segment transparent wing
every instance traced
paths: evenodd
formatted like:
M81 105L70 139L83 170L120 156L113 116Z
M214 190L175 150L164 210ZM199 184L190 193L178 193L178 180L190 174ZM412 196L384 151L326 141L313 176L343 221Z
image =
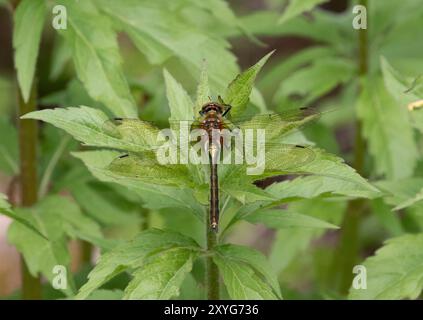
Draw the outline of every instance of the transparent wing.
M146 183L150 183L162 185L190 185L192 182L189 170L185 165L177 164L168 164L164 165L159 163L153 151L142 155L136 154L124 154L112 161L107 168L111 173L122 177L131 178L142 181Z
M315 121L322 115L315 108L303 108L296 110L292 110L278 114L264 114L256 115L247 119L241 118L228 119L228 124L224 126L232 129L237 128L243 131L254 130L254 131L261 130L265 130L266 134L268 140L285 135L293 130Z
M271 141L293 130L319 118L321 114L313 108L302 108L297 110L293 110L278 114L261 114L250 117L224 118L222 127L227 129L233 133L239 132L246 137L248 134L259 135L264 131L266 141ZM155 149L161 146L165 140L161 130L154 122L146 121L138 119L122 118L116 118L106 121L103 125L103 131L107 134L124 142L122 150L126 150L134 152L140 152ZM178 139L178 130L182 128L195 129L202 127L202 119L192 120L169 120L169 128L174 131L173 138Z
M318 118L322 113L315 108L311 107L302 107L304 108L294 109L288 110L277 113L261 114L249 116L233 117L229 114L227 117L228 120L235 124L241 124L245 122L252 121L257 123L262 122L266 123L269 121L274 121L293 122L300 121L304 119L309 117Z
M160 146L163 142L158 141L160 134L160 129L152 122L137 119L127 118L113 118L115 119L110 119L104 122L102 126L102 131L113 138L120 139L127 148L128 151L139 152L153 150Z
M266 147L265 160L266 172L270 174L281 172L289 172L293 170L301 167L313 161L316 157L316 155L312 148L310 147L298 145L280 144L267 144Z
M234 166L229 166L225 165L221 166L220 173L223 181L227 183L239 183L240 177L244 175L250 176L252 181L267 177L294 173L299 174L304 173L304 166L310 163L316 158L316 154L312 148L304 146L278 143L267 143L264 150L255 149L249 157L247 150L242 163Z
M196 128L197 123L199 127L199 121L171 121L171 128L173 132L158 128L154 122L146 121L138 119L126 118L113 118L115 119L110 119L104 122L102 126L102 131L107 135L111 137L122 141L127 151L140 152L157 149L170 137L176 141L178 139L177 135L178 129L184 126L188 129ZM125 148L118 148L122 150L125 150Z
M151 121L147 121L139 119L129 118L116 118L105 121L102 127L104 131L108 132L109 134L119 138L123 134L127 133L132 134L141 134L147 132L151 132L158 133L161 129L157 123ZM199 128L201 125L201 120L174 120L170 119L168 122L171 128L178 128L182 125L186 125L190 128Z
M116 131L115 127L119 127L132 130L146 130L144 129L160 130L162 126L157 123L153 121L147 121L139 119L131 118L115 118L113 119L109 119L104 122L103 127L106 130L112 130ZM171 119L167 121L171 125L180 125L181 123L186 124L190 126L199 127L201 124L201 119L193 120L173 120Z
M229 127L258 128L262 127L279 125L285 123L300 122L306 120L310 121L318 119L322 113L311 107L306 107L298 109L285 111L286 112L263 114L241 117L233 117L229 114L225 117L223 117L224 123ZM159 130L159 125L155 122L129 118L116 118L105 121L104 129L112 129L118 136L119 134L114 127L118 126L127 130L127 129L135 131L142 131L146 129L155 129ZM197 119L176 120L170 119L168 121L171 126L174 125L187 124L192 127L201 127L202 121L202 117Z

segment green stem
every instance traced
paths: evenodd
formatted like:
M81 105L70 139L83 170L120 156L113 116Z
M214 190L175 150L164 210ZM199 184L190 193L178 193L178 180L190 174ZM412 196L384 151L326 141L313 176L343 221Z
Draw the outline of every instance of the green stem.
M209 254L206 257L206 284L207 296L208 300L219 300L219 271L217 266L214 262L212 257L211 252L217 243L217 233L212 230L210 223L210 219L206 218L207 223L205 224L206 226L207 250Z
M93 245L86 241L82 240L80 241L81 259L81 266L83 266L90 265L91 263L93 249Z
M37 196L38 192L37 187L37 153L38 133L37 122L33 120L23 120L19 119L19 139L20 161L20 173L21 205L24 207L32 207L37 201ZM41 299L41 283L39 277L33 277L29 272L25 262L21 258L22 293L23 299ZM35 85L33 85L30 97L28 102L25 102L20 92L19 93L19 112L19 116L36 110L36 90Z
M150 228L150 211L147 209L142 208L140 209L140 213L142 220L140 226L140 231L142 231L146 230Z
M352 282L353 276L352 270L357 260L359 252L359 231L361 219L364 213L365 203L365 199L356 199L349 202L346 211L343 223L342 223L340 239L334 255L334 260L332 266L332 280L341 294L347 294ZM358 74L360 78L366 76L368 72L368 29L360 29L358 36L358 44L359 48L358 59ZM354 161L353 166L360 175L363 175L366 146L365 142L361 134L361 123L357 119L356 124L354 156ZM360 0L359 4L368 8L368 0Z

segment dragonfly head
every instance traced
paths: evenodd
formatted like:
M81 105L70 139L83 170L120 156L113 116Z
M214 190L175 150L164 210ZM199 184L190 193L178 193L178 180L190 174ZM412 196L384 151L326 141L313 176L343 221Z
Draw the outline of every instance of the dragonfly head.
M222 114L224 110L223 104L222 106L221 104L214 102L209 102L204 105L203 106L200 112L199 112L201 116L205 116L203 115L210 113Z

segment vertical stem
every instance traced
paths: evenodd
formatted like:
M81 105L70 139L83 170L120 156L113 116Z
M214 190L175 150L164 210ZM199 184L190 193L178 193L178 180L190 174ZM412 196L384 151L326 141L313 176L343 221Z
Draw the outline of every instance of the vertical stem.
M20 161L20 173L21 205L24 207L29 207L34 205L37 201L38 188L37 173L37 151L38 133L37 122L33 120L25 120L19 119L19 139ZM40 279L31 275L22 258L21 259L22 291L22 295L24 299L41 299L41 286ZM31 90L31 95L29 101L25 103L19 90L19 94L18 103L19 111L18 113L19 117L25 114L36 110L36 86L34 84Z
M213 261L211 254L211 250L216 246L217 242L217 233L213 230L211 226L210 219L206 216L206 227L207 249L208 253L209 253L206 257L206 284L207 296L208 300L219 300L219 271L217 265Z
M148 229L149 227L150 212L146 209L142 208L141 211L142 221L140 227L140 231L143 231Z
M91 262L93 250L93 245L86 241L82 240L80 241L81 259L81 266L89 265Z
M356 199L349 202L346 211L344 220L341 229L341 235L338 246L335 251L332 272L337 288L341 294L347 294L353 278L352 270L357 259L359 250L359 230L361 218L364 212L364 208L365 200L361 199ZM367 29L360 29L358 32L358 44L359 48L358 59L358 74L360 78L366 76L368 72L368 33ZM355 144L354 153L354 167L359 174L363 176L365 153L365 142L361 134L361 122L356 120ZM360 0L358 3L368 9L368 0Z

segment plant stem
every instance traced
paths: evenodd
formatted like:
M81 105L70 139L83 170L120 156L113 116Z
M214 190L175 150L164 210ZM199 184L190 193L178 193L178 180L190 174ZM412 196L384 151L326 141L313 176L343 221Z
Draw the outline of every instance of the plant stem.
M93 245L86 241L82 240L80 241L81 259L81 266L89 265L91 262L93 249Z
M210 219L206 218L207 221L206 226L207 250L209 254L206 257L206 284L207 296L208 300L219 300L219 271L217 266L214 262L212 257L211 252L217 243L217 233L211 229Z
M332 266L332 280L341 294L347 294L352 282L353 276L352 270L357 260L359 251L359 230L361 219L364 213L365 203L365 199L356 199L349 202L346 211L343 223L342 223L340 239L334 255L334 260ZM358 59L358 74L359 78L366 76L368 72L368 33L367 29L360 29L358 32L358 44L359 48ZM364 164L366 145L361 133L361 122L356 119L355 145L354 148L354 161L353 166L360 175L363 175L364 169ZM360 0L358 4L368 8L368 0ZM360 91L364 88L360 87Z
M141 208L141 213L142 221L140 227L140 231L143 231L149 229L150 225L150 213L148 209Z
M33 120L25 120L19 119L19 139L20 161L20 174L21 204L24 207L32 207L37 201L38 187L37 178L37 151L38 133L37 122ZM21 257L22 292L23 299L41 299L41 283L39 277L34 277L30 274L26 265ZM36 88L34 84L31 90L31 94L28 102L24 102L23 98L20 92L18 97L19 117L25 114L36 110Z

